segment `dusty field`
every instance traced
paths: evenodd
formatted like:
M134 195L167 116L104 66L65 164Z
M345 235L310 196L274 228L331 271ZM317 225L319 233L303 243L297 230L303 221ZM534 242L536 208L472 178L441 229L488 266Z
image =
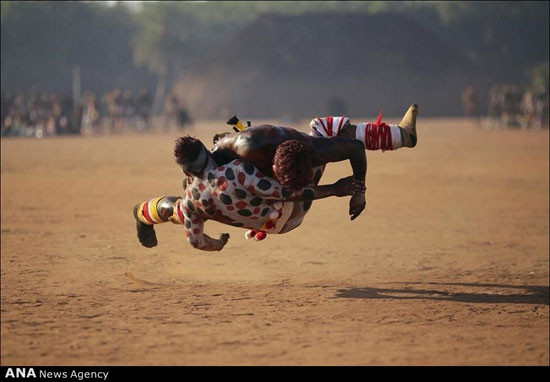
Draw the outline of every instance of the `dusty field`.
M206 253L193 250L185 241L182 228L168 223L157 227L159 246L149 250L138 244L131 210L135 203L157 196L180 194L181 173L171 157L175 133L104 137L70 137L39 140L1 139L1 365L545 365L549 365L549 140L548 131L491 131L462 127L462 121L419 119L419 144L415 149L368 153L367 209L352 223L347 216L347 197L316 201L300 229L256 243L244 240L244 230L207 222L206 233L230 232L231 238L223 252ZM198 124L191 133L208 142L213 132L228 128L222 121ZM348 163L330 164L321 184L352 173ZM136 282L125 276L128 271L143 282Z

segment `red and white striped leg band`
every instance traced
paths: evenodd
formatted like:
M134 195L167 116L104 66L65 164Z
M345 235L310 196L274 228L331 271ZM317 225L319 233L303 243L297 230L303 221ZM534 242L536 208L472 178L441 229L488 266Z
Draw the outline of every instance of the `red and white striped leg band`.
M362 142L367 150L380 150L384 151L389 150L395 150L402 147L402 142L400 128L395 125L388 125L382 122L382 115L381 113L375 123L362 123L357 125L356 132L356 138Z
M157 224L165 222L165 221L161 219L158 213L157 209L157 205L159 201L162 197L158 198L154 198L142 203L141 204L138 209L138 219L142 222L149 225Z
M337 136L340 132L344 126L346 126L349 122L349 118L345 117L336 117L328 116L323 118L319 117L314 119L310 121L310 126L313 132L318 136L326 137Z

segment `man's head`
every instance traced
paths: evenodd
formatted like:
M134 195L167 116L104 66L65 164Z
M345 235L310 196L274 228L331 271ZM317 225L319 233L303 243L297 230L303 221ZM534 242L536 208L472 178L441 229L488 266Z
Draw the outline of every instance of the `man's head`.
M200 176L208 164L209 156L208 151L201 141L188 135L188 136L176 138L174 152L176 162L180 165L186 174L191 175Z
M298 190L312 183L312 166L311 151L297 140L290 140L280 144L277 148L273 161L273 170L275 177L287 190L292 191Z

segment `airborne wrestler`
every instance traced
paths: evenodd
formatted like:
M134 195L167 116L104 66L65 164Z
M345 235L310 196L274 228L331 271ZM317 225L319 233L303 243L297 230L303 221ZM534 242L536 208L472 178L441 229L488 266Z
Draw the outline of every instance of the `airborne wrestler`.
M282 194L282 190L294 190L295 194L283 203L276 203L279 209L271 215L283 216L283 205L288 209L292 204L292 212L287 219L288 213L275 230L271 226L274 221L265 220L264 224L257 225L228 220L220 210L216 220L235 225L251 228L247 235L259 240L263 239L266 233L284 233L299 226L311 206L312 200L333 195L340 196L352 194L349 213L353 221L365 208L364 183L366 172L366 156L364 150L393 150L403 147L414 147L416 143L416 117L419 111L415 104L411 106L398 126L382 123L380 116L376 123L367 123L351 125L347 117L333 117L317 118L311 121L312 132L308 135L289 128L266 125L250 128L236 134L222 134L215 137L215 147L212 151L212 158L219 167L230 163L249 166L249 173L254 173L253 166L257 167L261 177L274 177L268 183L281 187L281 191L270 195L257 195L253 202L258 203L259 199L273 197L275 201ZM185 223L182 216L177 217L171 215L174 203L182 206L181 199L177 197L153 199L135 207L134 212L137 221L138 237L144 246L151 247L157 244L152 224L171 221L177 224ZM306 189L319 183L326 163L350 159L354 175L352 183L347 178L337 182L341 189L337 193L334 188L328 193L325 185L324 193L314 188ZM226 180L222 174L209 173L209 184L216 184L219 174ZM221 249L229 237L223 235L218 240ZM193 228L191 232L202 232L202 220L201 226ZM244 197L241 188L235 195ZM193 194L188 191L187 196L190 201ZM237 207L245 207L247 203L240 203ZM254 211L263 212L267 210L255 208ZM183 171L188 174L193 173L188 171L182 166ZM222 198L229 202L227 193ZM264 215L249 220L263 219ZM296 192L305 187L305 192ZM240 214L249 214L247 210ZM236 208L228 205L228 209ZM193 245L195 239L190 239ZM199 213L203 212L199 206ZM190 234L187 228L188 239Z
M204 222L209 219L234 226L248 228L248 234L261 241L267 233L285 233L297 227L302 219L297 220L292 217L300 213L294 211L294 201L302 202L333 196L345 196L365 192L362 183L354 182L352 177L342 179L332 185L286 189L273 179L260 172L255 166L238 159L221 166L216 163L207 149L199 140L188 136L177 139L174 152L176 161L188 177L184 181L184 197L170 196L152 199L135 206L134 210L137 226L138 239L146 248L158 245L153 225L170 221L184 226L185 235L192 246L200 250L213 251L220 251L227 242L229 234L222 234L218 239L211 238L203 232ZM287 146L293 146L290 141Z
M213 158L220 165L236 159L244 160L252 164L265 174L279 181L285 188L299 188L310 184L311 180L307 172L298 173L296 164L311 160L313 184L318 184L327 163L350 159L355 181L364 184L367 168L365 150L396 150L403 147L413 148L417 144L416 121L419 106L412 104L407 111L398 126L383 123L381 114L375 123L363 123L352 125L348 117L333 117L315 118L310 123L311 130L309 135L290 128L268 125L247 128L237 133L217 134L214 138L215 146L212 151ZM364 193L355 195L351 198L349 213L352 221L362 212L366 204ZM286 155L278 155L282 150L281 144L292 140L296 142L297 149ZM311 200L302 204L304 215L311 206Z

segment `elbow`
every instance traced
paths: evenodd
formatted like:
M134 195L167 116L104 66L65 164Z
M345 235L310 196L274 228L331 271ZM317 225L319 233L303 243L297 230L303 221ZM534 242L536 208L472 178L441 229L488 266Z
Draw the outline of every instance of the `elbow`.
M365 147L361 141L357 140L356 139L353 143L354 147L353 146L352 156L361 161L365 161L366 163L366 154Z
M357 150L359 150L359 149L364 152L365 151L365 147L364 143L357 139L355 139L351 142L353 142L353 145L355 145Z
M354 140L352 143L352 152L351 150L352 155L353 155L359 158L366 158L366 153L364 144L360 141L358 140Z

